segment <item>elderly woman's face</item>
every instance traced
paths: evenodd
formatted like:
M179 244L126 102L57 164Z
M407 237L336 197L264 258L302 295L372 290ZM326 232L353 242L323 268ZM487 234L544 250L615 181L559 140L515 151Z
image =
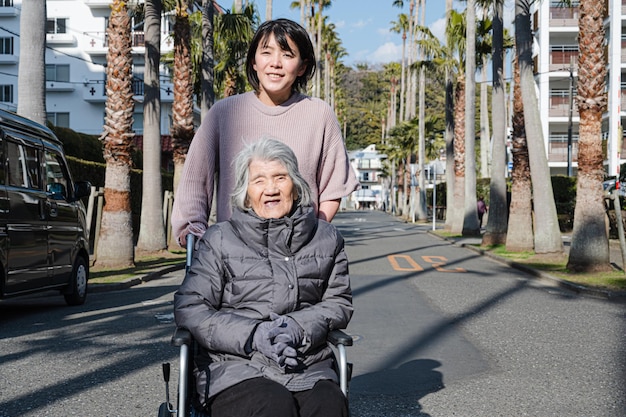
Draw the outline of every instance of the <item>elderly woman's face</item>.
M289 214L292 208L294 201L294 184L286 169L280 161L266 161L257 159L253 159L249 166L249 179L247 191L247 204L259 217L266 218L280 218Z

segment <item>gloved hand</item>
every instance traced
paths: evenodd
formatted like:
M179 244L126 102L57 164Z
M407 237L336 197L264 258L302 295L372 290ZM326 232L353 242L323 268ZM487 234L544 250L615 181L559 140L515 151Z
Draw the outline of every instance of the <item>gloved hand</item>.
M259 324L256 328L253 335L253 339L252 348L263 354L265 356L278 362L278 357L275 353L272 345L273 337L270 337L270 332L274 327L273 322L266 321Z
M298 353L295 347L289 345L290 339L287 334L280 334L274 338L273 352L278 358L277 362L280 366L284 366L288 367L293 368L297 367L298 363L297 359Z
M305 335L304 331L296 321L290 317L285 315L279 315L272 312L270 315L270 319L273 327L269 332L269 336L272 340L277 336L283 334L288 336L287 342L290 346L297 347L301 345Z

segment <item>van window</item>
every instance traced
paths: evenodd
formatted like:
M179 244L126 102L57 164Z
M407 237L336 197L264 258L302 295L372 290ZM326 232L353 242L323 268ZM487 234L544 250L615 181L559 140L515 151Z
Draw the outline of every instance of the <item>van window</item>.
M53 199L68 199L68 179L63 159L58 155L47 150L45 151L46 172L46 191L53 194Z
M12 186L28 188L39 188L40 179L38 154L36 149L7 140L8 181L8 185Z

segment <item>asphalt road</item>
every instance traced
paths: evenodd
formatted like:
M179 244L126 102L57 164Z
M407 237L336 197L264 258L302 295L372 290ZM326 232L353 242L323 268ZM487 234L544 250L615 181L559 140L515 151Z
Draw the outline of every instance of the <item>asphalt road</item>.
M431 225L408 225L379 211L341 212L334 221L346 238L354 296L355 314L348 330L356 338L348 357L354 364L350 401L353 417L388 416L476 417L511 416L581 416L626 417L626 305L567 292L476 253L428 234ZM125 290L91 294L83 307L66 307L61 296L48 295L0 301L0 416L155 416L165 393L161 378L161 362L171 360L175 377L177 351L170 346L172 295L182 279L182 270Z

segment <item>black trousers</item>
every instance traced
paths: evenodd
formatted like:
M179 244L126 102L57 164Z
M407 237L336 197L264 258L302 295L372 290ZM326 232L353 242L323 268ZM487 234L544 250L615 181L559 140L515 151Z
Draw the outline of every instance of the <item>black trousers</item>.
M291 392L282 385L268 379L260 377L244 381L223 391L214 398L209 407L211 417L344 417L348 417L348 402L337 384L327 380L320 381L310 390L298 392Z

